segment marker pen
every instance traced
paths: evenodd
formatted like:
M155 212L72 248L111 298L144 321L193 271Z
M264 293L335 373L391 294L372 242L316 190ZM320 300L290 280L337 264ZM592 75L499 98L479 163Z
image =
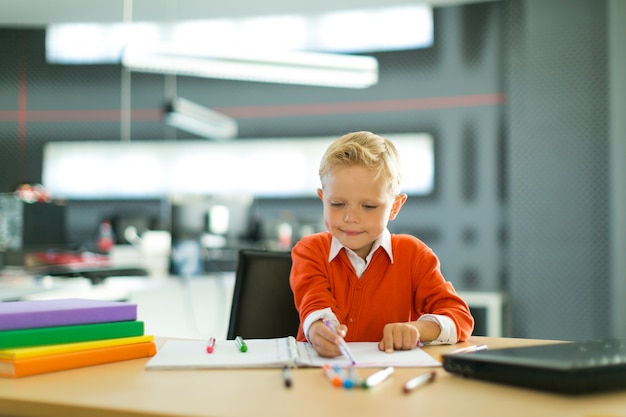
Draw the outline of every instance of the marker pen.
M463 353L471 353L483 350L487 350L488 346L484 344L480 344L482 345L472 345L454 350L454 351L446 353L440 355L440 360L443 361L443 357L446 355L458 354Z
M213 353L216 341L217 340L213 337L210 337L208 343L208 345L206 349L207 353Z
M343 338L339 336L339 344L338 346L344 356L350 361L352 365L353 365L357 364L347 344ZM325 321L324 319L324 324L336 334L337 334L336 328L330 320L326 319Z
M247 352L247 346L245 342L241 336L237 336L235 339L236 343L238 347L241 352Z
M421 386L425 385L434 381L436 376L436 372L432 371L420 375L413 378L409 380L404 384L403 389L404 393L409 393L415 389Z
M462 348L460 348L449 353L449 354L468 353L484 350L488 349L487 345L481 344L483 345L473 345Z
M292 380L291 373L290 369L288 365L284 365L282 369L282 373L285 387L290 388L292 385Z
M339 387L343 386L344 382L342 377L339 373L338 374L334 368L327 364L326 364L322 366L322 369L325 375L329 380L333 386L338 387Z
M394 371L394 367L388 367L376 372L365 379L363 386L367 388L370 388L375 386L382 382L392 375Z

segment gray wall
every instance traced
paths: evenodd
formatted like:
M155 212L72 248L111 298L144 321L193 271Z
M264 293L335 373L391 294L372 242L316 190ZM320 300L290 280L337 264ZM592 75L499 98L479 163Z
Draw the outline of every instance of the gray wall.
M427 131L436 137L436 192L430 197L411 198L390 228L422 237L441 257L444 274L461 290L503 290L511 299L511 336L573 339L606 336L624 328L622 320L612 320L611 310L620 311L610 289L625 275L623 266L615 268L612 242L621 236L611 237L611 191L623 186L623 171L610 170L611 143L624 144L609 132L609 114L607 2L595 0L510 0L435 9L435 46L425 50L379 53L380 84L363 91L179 78L176 85L177 94L238 118L241 137L270 137L336 135L359 129L387 132ZM42 145L51 140L120 140L121 69L116 66L51 66L44 63L44 31L0 29L0 189L7 189L17 181L40 180ZM133 73L131 85L133 116L131 140L188 137L163 125L159 109L166 96L165 77ZM262 217L278 218L286 209L306 218L320 214L317 200L259 200L257 210ZM75 204L70 221L86 229L91 220L112 209L98 201ZM159 202L146 203L153 214L164 211ZM21 105L29 112L15 112Z
M610 164L611 168L610 197L611 215L610 219L611 239L611 281L612 333L621 337L626 338L626 302L626 244L626 187L624 183L626 176L626 110L626 49L623 45L623 41L626 37L626 3L622 0L610 0L608 4L609 24L609 80L610 102Z
M567 1L567 8L559 1L536 1L511 4L507 14L510 24L508 56L508 123L510 154L510 178L509 223L511 240L509 253L511 277L509 284L510 293L517 295L513 301L513 330L515 334L531 335L545 338L563 335L569 338L601 337L609 332L610 257L609 214L609 168L608 103L606 3L582 0Z

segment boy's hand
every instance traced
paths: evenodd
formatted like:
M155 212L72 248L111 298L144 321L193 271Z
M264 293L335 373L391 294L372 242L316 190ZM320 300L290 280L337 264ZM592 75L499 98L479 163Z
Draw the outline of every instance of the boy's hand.
M416 347L420 338L420 332L414 323L388 323L383 330L383 338L378 345L379 350L381 350L390 353L396 350L409 350Z
M320 319L310 326L308 334L308 338L314 348L320 356L330 358L339 356L342 354L339 348L339 342L338 338L344 338L347 332L347 325L338 325L336 328L337 334L330 329Z

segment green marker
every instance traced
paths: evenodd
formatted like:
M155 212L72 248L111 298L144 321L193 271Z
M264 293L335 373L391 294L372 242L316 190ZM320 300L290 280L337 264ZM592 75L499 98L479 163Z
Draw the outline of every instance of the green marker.
M245 342L241 336L237 336L235 340L237 344L237 345L241 352L246 352L247 350L247 346Z

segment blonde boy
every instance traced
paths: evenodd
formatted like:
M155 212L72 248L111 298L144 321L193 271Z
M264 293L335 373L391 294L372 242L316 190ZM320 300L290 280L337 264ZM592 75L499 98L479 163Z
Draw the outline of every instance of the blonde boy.
M293 265L290 281L301 322L297 337L301 341L308 340L320 355L330 357L341 355L338 346L340 336L349 341L377 341L380 349L387 352L411 349L422 343L455 343L466 339L472 332L474 322L467 305L456 293L451 283L446 281L440 271L439 260L429 247L413 236L401 234L391 235L387 227L389 221L394 220L408 197L400 192L400 164L398 152L389 140L369 132L355 132L344 135L331 144L322 158L319 171L322 188L317 191L323 205L323 216L327 231L302 238L292 250ZM327 320L334 324L335 332L325 324Z

